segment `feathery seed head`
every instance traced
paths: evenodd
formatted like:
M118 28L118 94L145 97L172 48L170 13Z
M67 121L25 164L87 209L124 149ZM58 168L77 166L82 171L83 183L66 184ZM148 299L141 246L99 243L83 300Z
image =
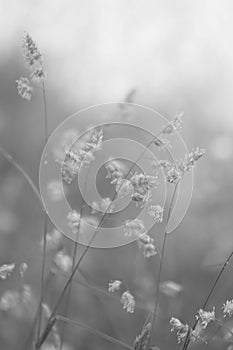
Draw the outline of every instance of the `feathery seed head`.
M232 300L228 300L224 303L222 309L223 307L223 311L224 317L229 316L230 318L233 314L233 298Z
M68 222L68 226L72 229L72 233L76 234L76 232L77 234L80 227L80 222L81 218L80 213L79 213L75 210L73 210L69 212L67 216Z
M138 219L133 219L135 220L126 220L124 226L125 235L130 237L130 236L134 235L137 236L137 237L146 232L146 230L143 221Z
M132 194L134 188L130 180L119 178L116 183L116 190L119 198L125 198L127 195Z
M20 97L29 101L31 100L32 93L33 91L33 87L32 87L30 82L28 78L24 77L22 77L17 80L16 81L17 90Z
M164 127L163 131L161 132L164 134L171 134L175 131L180 131L182 123L182 121L183 111L182 113L176 114L172 120L169 124L168 126Z
M22 46L24 51L24 56L25 60L29 67L39 63L41 64L42 62L42 56L37 46L37 45L30 35L27 33L26 32L23 38Z
M202 309L198 310L198 315L197 313L196 318L200 323L204 330L206 328L211 321L215 321L215 309L214 307L212 311L206 311Z
M144 244L143 247L143 254L145 258L149 258L158 254L158 253L155 246L151 241L150 243Z
M122 283L120 280L115 280L110 282L109 281L108 290L110 292L114 292L120 289L120 287Z
M1 266L0 267L0 279L4 280L12 274L15 268L15 264L13 263L11 264L4 264Z
M141 332L136 338L134 342L134 350L146 350L146 348L148 340L150 333L151 327L151 323L147 323L143 328Z
M183 174L184 173L190 171L195 165L198 160L206 153L206 150L198 147L197 148L190 152L189 154L185 155L185 159L179 164L179 168Z
M177 169L175 166L171 166L171 167L167 172L167 182L170 183L174 183L174 184L178 183L181 179L182 176L180 171L178 170Z
M70 256L68 255L63 251L58 251L54 258L54 262L57 268L62 271L62 272L67 273L71 272L72 268L72 260Z
M106 178L109 178L111 184L116 184L123 179L124 175L124 171L122 165L119 161L112 159L111 159L105 164L106 172L107 170L107 174Z
M154 219L156 223L162 223L163 219L163 211L164 211L162 207L159 205L151 205L148 209L148 214Z
M129 313L134 313L136 302L135 304L135 300L133 296L129 291L130 290L128 290L124 292L121 297L121 302L123 306L123 310L124 309Z
M131 178L130 180L133 187L133 193L131 197L133 201L137 204L141 206L144 206L150 199L152 195L151 190L157 187L158 183L158 175L156 174L155 176L143 174L144 173L135 173Z
M66 151L66 156L63 162L59 161L61 164L62 180L69 184L70 184L74 178L80 171L81 167L85 166L89 166L95 158L94 153L101 149L103 138L103 131L94 130L93 132L89 134L88 139L78 150L75 149Z
M189 329L189 326L187 324L183 324L179 319L172 317L170 320L170 324L172 328L171 327L171 332L176 332L177 336L177 342L179 343L183 341L186 337L188 333Z

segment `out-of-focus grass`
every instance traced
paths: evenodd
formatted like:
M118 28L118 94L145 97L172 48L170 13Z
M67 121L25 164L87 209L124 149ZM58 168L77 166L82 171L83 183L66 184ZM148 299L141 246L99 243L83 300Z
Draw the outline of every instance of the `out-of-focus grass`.
M226 26L216 42L211 41L213 31L190 31L185 41L175 39L173 48L169 31L154 55L161 58L151 62L148 55L154 47L150 43L145 46L150 48L149 53L142 47L134 48L131 35L126 45L132 52L149 60L150 68L143 70L138 76L132 68L127 78L115 80L118 70L126 74L128 65L124 66L124 58L118 66L108 65L108 72L114 71L114 75L105 74L104 82L97 84L106 72L103 68L108 57L107 53L98 56L98 49L94 50L92 59L97 66L95 74L85 76L76 65L81 67L86 57L84 53L81 62L75 62L72 47L77 45L72 41L65 63L72 56L72 71L61 65L61 76L67 76L65 81L56 77L61 60L57 55L61 51L59 37L55 38L58 48L53 51L51 38L44 42L48 60L48 91L49 127L51 131L66 117L81 107L111 99L121 99L130 88L137 87L136 102L157 108L167 116L181 109L185 110L183 134L188 146L199 144L209 149L205 159L195 170L194 191L190 208L182 223L168 241L162 280L173 280L181 284L184 289L178 297L172 298L162 295L160 302L155 337L156 344L163 349L178 349L174 336L170 333L169 318L174 315L192 324L197 309L202 304L221 263L232 248L232 229L233 225L232 210L233 201L232 192L233 158L232 125L229 121L232 112L231 97L231 69L226 69L232 53L224 48L229 46ZM0 263L12 262L29 264L23 281L16 273L6 281L0 281L0 298L6 289L19 289L23 283L31 284L37 300L39 296L39 284L41 253L39 246L43 232L43 214L37 199L20 174L4 159L0 156ZM8 150L38 184L39 161L43 146L43 127L40 96L37 91L30 104L19 99L15 87L15 81L22 72L23 66L18 48L11 49L8 45L7 55L0 60L0 144ZM85 258L82 267L91 282L106 290L108 280L117 277L125 278L142 306L147 310L152 308L153 294L158 267L149 261L145 261L138 253L135 244L110 250L91 249ZM74 283L71 299L71 317L82 321L130 344L141 329L146 312L138 309L134 316L125 314L121 309L118 300ZM0 346L5 350L21 348L30 328L31 319L20 322L1 311L0 318ZM80 329L67 327L66 337L72 348L102 349L109 348L109 344ZM211 304L220 307L225 300L232 298L232 268L228 267L211 300ZM53 279L47 290L47 301L53 303L65 281L64 275ZM209 345L210 350L224 349L224 345L215 341ZM208 18L216 18L211 11L212 17L202 15L202 28L207 28ZM72 248L72 242L66 241L67 246ZM183 53L184 61L178 62ZM201 14L196 7L197 17ZM89 39L89 48L93 45ZM191 61L192 51L195 57ZM38 36L45 35L39 31ZM162 73L158 77L159 68ZM224 4L230 6L227 0ZM187 30L182 28L182 34ZM19 27L23 29L23 22ZM88 64L85 69L87 75Z

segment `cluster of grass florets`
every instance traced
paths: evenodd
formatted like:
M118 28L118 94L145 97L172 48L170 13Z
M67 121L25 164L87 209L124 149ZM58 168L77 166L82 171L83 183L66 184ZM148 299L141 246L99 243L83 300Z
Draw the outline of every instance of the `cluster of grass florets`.
M25 32L22 45L26 66L29 71L29 77L21 77L16 81L17 87L18 92L20 96L30 102L32 96L33 90L33 85L36 83L41 83L45 80L46 73L43 66L42 55L39 50L36 44L29 34Z
M110 158L105 162L106 178L114 188L116 194L114 198L120 200L128 196L130 200L137 209L146 209L147 217L153 220L153 225L158 225L164 223L165 230L169 220L164 218L165 208L160 204L153 201L153 193L159 185L158 176L160 169L165 175L166 182L172 186L176 185L181 181L185 174L193 169L197 162L205 153L204 149L198 147L185 155L183 160L175 162L160 160L152 163L153 174L148 174L141 171L134 171L134 166L128 171L127 166L117 159ZM90 167L96 158L96 152L101 152L104 139L104 128L92 128L81 140L77 145L73 142L77 136L73 129L66 138L71 141L61 145L62 151L55 160L60 166L63 181L68 185L72 183L84 168ZM189 341L194 342L201 340L206 342L205 332L210 323L217 323L224 327L223 320L227 317L233 317L233 300L227 300L222 307L222 313L218 319L214 308L210 311L199 309L195 317L196 321L193 327L174 317L170 318L171 331L176 333L178 343ZM29 72L29 77L22 77L16 81L19 95L24 99L30 101L33 91L33 83L43 83L46 75L43 64L42 56L36 44L30 35L26 33L23 39L23 49L26 66ZM65 246L62 234L55 228L47 233L39 245L41 249L46 246L46 252L52 256L52 261L49 271L53 276L61 272L69 276L74 268L75 257L71 255ZM11 313L19 318L29 316L32 320L31 310L35 311L36 299L31 287L24 282L20 290L6 290L0 300L0 310ZM145 258L161 257L159 250L151 233L146 227L146 221L138 218L124 220L123 227L124 236L134 238L139 248ZM119 301L126 312L133 314L137 306L136 299L124 280L118 279L108 283L108 293L120 293ZM172 146L169 136L180 131L182 122L182 113L175 116L149 144L148 148L152 145L164 150L169 150ZM58 329L55 324L55 319L49 305L43 302L41 306L46 331L50 325L54 348L59 350L62 346ZM155 318L156 306L153 315L151 311L140 333L135 339L133 346L134 350L147 350L154 321L150 322L150 317ZM85 219L81 210L72 209L64 218L71 232L76 235L85 233L84 225ZM98 214L105 218L106 214L111 215L115 208L115 204L110 197L106 197L99 201L93 200L91 205L91 218ZM12 262L0 266L0 280L5 280L15 273L19 274L23 280L28 268L26 261L19 264ZM162 283L158 279L157 284L162 292L168 296L174 296L182 291L182 286L172 281L166 281ZM59 199L61 194L60 185L55 188L53 192L53 201ZM129 109L119 105L121 113L129 115ZM132 92L126 100L130 100L136 91ZM159 349L155 347L150 349Z

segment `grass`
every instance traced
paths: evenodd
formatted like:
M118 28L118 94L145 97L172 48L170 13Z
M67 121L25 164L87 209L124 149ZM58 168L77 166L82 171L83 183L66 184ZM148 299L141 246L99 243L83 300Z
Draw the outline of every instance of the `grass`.
M180 116L176 116L155 135L151 136L143 150L126 170L122 170L120 163L112 162L108 170L112 187L117 185L109 205L105 209L95 230L89 241L77 259L81 223L84 218L85 194L81 201L79 222L73 223L77 229L71 260L71 266L70 273L60 271L56 272L57 276L62 275L67 279L58 294L58 297L50 311L46 321L43 320L43 305L46 301L46 289L52 274L46 275L48 216L43 207L40 193L32 180L25 171L4 148L0 147L0 154L16 168L25 179L38 199L45 214L44 219L42 260L40 282L40 293L37 311L31 329L24 345L24 350L30 347L34 337L34 350L40 350L48 338L58 325L62 325L59 335L60 342L58 350L62 350L64 344L65 334L67 327L78 327L105 341L120 347L135 350L148 350L154 347L153 341L155 337L155 326L160 300L160 286L163 279L163 269L166 257L165 252L168 235L167 228L175 206L179 186L186 173L192 170L197 161L203 156L204 150L197 148L184 156L183 160L179 162L173 159L172 151L170 150L167 137L171 134L178 131L180 124ZM129 220L130 227L124 227L134 234L139 247L146 260L150 259L154 263L153 256L158 255L159 259L158 272L154 288L153 308L149 311L136 303L135 309L146 313L146 320L140 320L143 329L139 335L135 333L138 343L128 344L88 325L79 320L69 318L72 287L73 283L84 286L97 295L108 296L119 300L124 308L130 312L134 309L134 291L129 290L128 283L120 281L119 286L113 288L110 292L92 283L82 270L81 266L95 239L111 215L109 210L128 180L129 192L131 202L140 208L144 207L148 209L150 196L155 187L153 181L156 176L135 171L146 152L156 146L166 151L168 159L165 163L158 163L158 168L162 169L165 180L172 189L171 199L167 204L168 208L163 208L163 220L164 228L161 251L156 247L155 240L149 235L156 227L160 220L157 211L154 217L155 221L150 229L146 232L144 223L133 220ZM224 317L230 316L233 309L233 300L232 304L232 310L225 310L221 316L223 320L216 317L211 319L210 312L206 311L209 302L226 268L230 263L233 253L232 251L225 261L214 281L205 299L201 309L205 312L204 316L198 316L192 326L184 324L177 319L173 329L181 342L180 349L187 350L190 346L198 327L201 329L195 340L201 340L210 342L220 329L225 329L231 334L231 330L224 322ZM18 82L18 90L21 97L30 100L35 75L41 85L45 135L44 141L45 145L48 140L48 118L45 82L44 78L45 74L41 56L37 46L30 36L26 35L24 46L30 76ZM62 170L67 166L67 170L73 179L88 164L87 173L91 172L90 166L95 160L95 154L100 148L98 142L102 145L103 141L97 127L88 141L84 142L80 151L73 152L72 145L66 153L67 159L63 159ZM205 329L211 321L216 322L217 328L213 336L205 336ZM77 271L82 275L84 282L75 279ZM88 186L88 175L85 176L84 195ZM143 333L150 321L150 329L145 338ZM59 314L63 302L65 306L63 315ZM127 292L127 300L122 300L123 292ZM76 168L78 168L78 172L72 173ZM205 320L206 327L202 326Z

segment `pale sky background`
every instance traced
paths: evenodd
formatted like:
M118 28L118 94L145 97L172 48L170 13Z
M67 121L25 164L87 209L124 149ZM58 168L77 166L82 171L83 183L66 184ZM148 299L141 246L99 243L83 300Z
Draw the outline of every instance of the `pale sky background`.
M98 103L122 100L130 89L137 88L136 102L155 107L167 114L182 110L189 113L193 110L190 101L196 106L201 106L201 113L207 122L215 122L233 127L232 111L233 107L232 97L233 85L233 43L232 39L233 25L233 2L229 0L116 0L46 0L42 1L22 0L0 0L0 19L0 63L10 58L15 52L20 54L20 39L25 29L37 42L43 54L48 72L48 85L62 95L67 104L79 107Z

